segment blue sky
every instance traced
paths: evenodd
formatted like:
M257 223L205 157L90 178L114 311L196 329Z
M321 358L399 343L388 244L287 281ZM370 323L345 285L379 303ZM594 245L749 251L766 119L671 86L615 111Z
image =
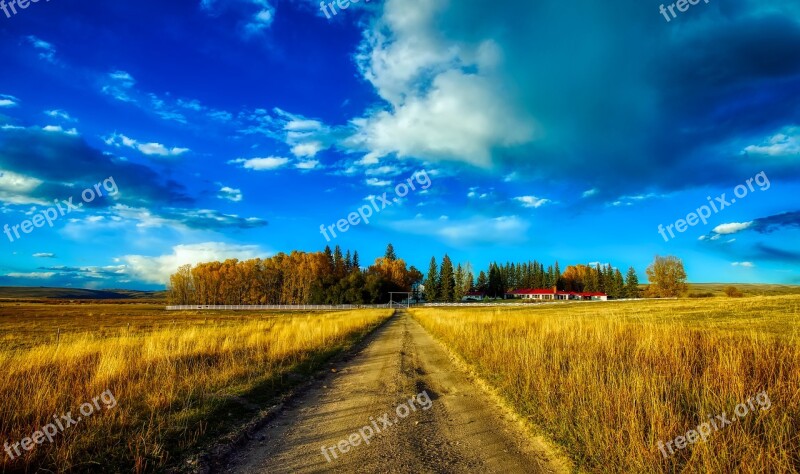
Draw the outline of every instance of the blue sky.
M800 7L795 1L733 0L701 2L667 22L655 1L609 2L393 0L354 3L328 20L317 2L296 0L200 0L115 2L52 0L0 15L0 225L20 225L59 201L81 202L81 192L111 177L119 193L104 196L27 233L1 235L0 285L160 288L177 265L215 259L262 257L295 249L313 251L337 244L360 252L363 262L373 261L391 241L400 256L424 271L432 254L484 268L489 261L558 260L561 265L600 262L643 271L656 254L682 257L692 282L800 282ZM328 242L320 231L386 192L423 170L431 182ZM729 203L738 184L748 195L666 241L658 232L725 193Z

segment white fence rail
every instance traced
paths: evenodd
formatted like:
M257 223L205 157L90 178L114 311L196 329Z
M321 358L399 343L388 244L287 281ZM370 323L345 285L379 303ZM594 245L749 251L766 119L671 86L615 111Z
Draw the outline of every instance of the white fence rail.
M408 305L396 302L392 304L372 305L189 305L167 306L168 311L224 310L229 311L248 311L271 310L300 311L319 311L367 309L404 308ZM554 304L597 303L602 301L596 300L590 301L556 301L516 303L499 303L493 302L487 303L473 302L451 303L419 303L411 304L411 307L520 307L525 306L529 307ZM614 300L615 301L633 301L629 299Z
M182 305L168 306L165 308L169 311L213 310L238 311L280 310L295 311L338 310L363 309L372 309L389 308L388 304L383 305Z

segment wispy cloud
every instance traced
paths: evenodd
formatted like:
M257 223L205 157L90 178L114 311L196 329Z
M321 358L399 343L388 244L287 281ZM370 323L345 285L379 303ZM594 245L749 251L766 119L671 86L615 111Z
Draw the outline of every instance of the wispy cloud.
M122 134L115 134L105 139L105 143L111 146L120 147L125 147L137 150L143 154L150 156L171 157L177 157L189 152L189 148L175 147L170 148L162 144L154 142L147 143L143 143Z

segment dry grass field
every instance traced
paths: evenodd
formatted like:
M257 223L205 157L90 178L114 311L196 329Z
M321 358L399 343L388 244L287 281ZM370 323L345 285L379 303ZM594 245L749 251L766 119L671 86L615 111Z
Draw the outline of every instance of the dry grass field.
M252 416L293 378L290 374L307 373L317 368L332 355L350 346L391 315L390 309L299 314L287 313L164 312L163 306L127 304L90 304L74 305L1 303L0 314L0 443L16 443L53 421L52 415L77 414L80 405L109 390L118 404L112 408L100 410L57 435L53 443L44 442L12 461L3 451L0 472L46 469L53 471L161 471L203 441L215 437Z
M523 308L432 308L412 310L413 316L477 370L491 384L497 388L510 406L566 451L581 470L592 472L800 472L800 295L787 296L728 299L643 301L599 303L574 303ZM725 414L733 423L712 433L705 442L697 442L665 458L657 445L685 435L714 416ZM734 416L734 408L750 399L756 408L743 417ZM768 410L753 401L763 391L772 403Z

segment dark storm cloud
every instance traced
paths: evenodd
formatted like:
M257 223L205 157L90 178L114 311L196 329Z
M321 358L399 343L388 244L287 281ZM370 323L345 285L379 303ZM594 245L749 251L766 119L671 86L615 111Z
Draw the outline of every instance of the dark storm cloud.
M43 184L33 191L35 197L48 201L55 199L65 199L112 176L120 191L121 202L135 206L151 206L162 202L192 204L183 186L177 182L163 179L150 168L118 159L91 147L80 137L28 128L0 131L0 168L42 180ZM97 205L113 205L113 200L97 201Z
M785 229L800 228L800 211L793 211L766 217L755 219L749 228L760 233L770 233Z
M800 166L758 161L741 154L744 146L760 142L787 126L800 122L800 27L794 2L738 0L700 4L668 24L658 12L658 2L627 2L620 4L582 0L567 3L551 0L523 4L509 1L493 2L491 7L460 4L458 14L437 19L445 33L464 42L486 37L496 38L505 54L503 68L504 84L513 84L520 106L539 124L540 134L531 145L502 159L511 162L527 176L572 180L600 189L596 199L627 193L650 187L666 191L701 185L725 185L757 170L780 170L784 178L800 178Z
M0 169L43 181L35 189L24 192L27 197L42 201L64 200L73 197L77 203L83 190L112 177L120 193L112 198L96 199L90 204L85 204L87 208L111 208L117 204L137 209L146 209L154 215L197 229L247 228L262 227L268 224L264 220L223 214L217 211L190 209L196 203L182 184L170 178L161 176L149 167L122 160L93 148L81 138L64 133L47 132L33 128L15 129L0 130Z

